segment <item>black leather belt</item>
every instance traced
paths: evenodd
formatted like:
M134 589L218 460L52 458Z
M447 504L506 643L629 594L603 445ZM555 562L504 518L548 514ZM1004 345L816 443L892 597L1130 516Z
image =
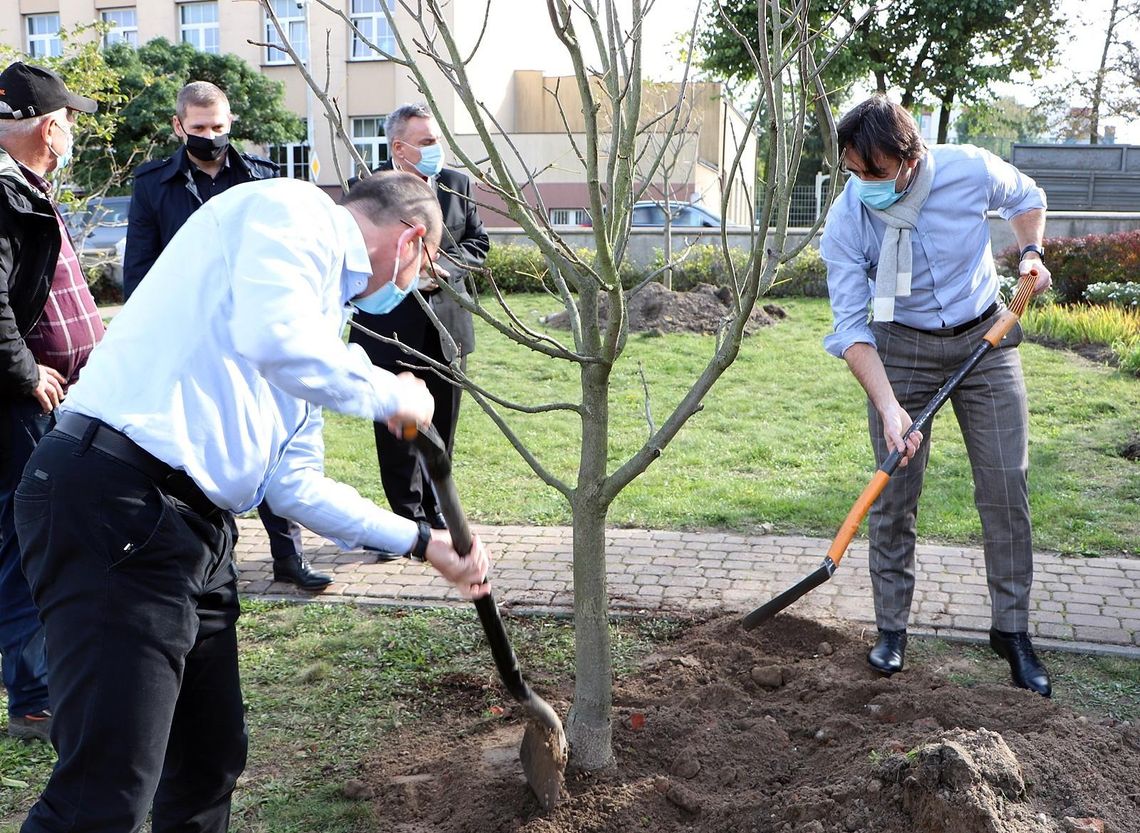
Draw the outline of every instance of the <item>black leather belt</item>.
M98 419L82 414L68 412L61 415L55 426L55 430L72 438L80 443L96 449L135 469L153 481L160 490L186 504L200 514L209 515L220 510L209 499L186 472L174 468L158 459L137 444L127 436Z
M925 334L941 337L951 337L960 335L972 329L993 315L998 309L998 303L995 301L984 311L979 316L961 324L951 327L936 329L926 329L911 327L907 325L900 325L909 328Z

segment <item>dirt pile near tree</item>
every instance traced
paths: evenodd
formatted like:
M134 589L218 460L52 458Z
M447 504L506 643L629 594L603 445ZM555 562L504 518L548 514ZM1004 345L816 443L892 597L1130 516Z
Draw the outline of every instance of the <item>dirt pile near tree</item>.
M517 757L522 728L518 715L484 718L479 707L463 714L461 705L481 703L480 692L493 678L467 680L468 696L456 691L456 710L432 725L416 724L389 739L366 779L377 828L399 833L521 831L528 833L627 833L641 831L732 833L1059 833L1100 829L1109 833L1140 833L1140 728L1111 720L1100 726L1036 695L1005 685L962 687L929 668L913 668L888 680L872 675L863 659L870 640L849 627L834 629L783 615L754 633L741 630L734 616L696 625L667 651L650 658L636 675L615 681L614 740L617 762L610 771L588 776L568 774L566 799L545 817L525 785ZM534 683L565 717L571 691L549 691L547 680Z
M733 314L731 292L726 288L720 288L707 284L699 284L691 290L684 292L671 291L658 283L650 283L628 298L627 311L629 330L633 332L715 334ZM763 327L770 326L787 314L778 305L768 304L754 308L745 327L745 334L750 335ZM546 317L544 323L560 329L569 329L569 319L565 310ZM608 321L608 300L603 299L598 318L603 324Z

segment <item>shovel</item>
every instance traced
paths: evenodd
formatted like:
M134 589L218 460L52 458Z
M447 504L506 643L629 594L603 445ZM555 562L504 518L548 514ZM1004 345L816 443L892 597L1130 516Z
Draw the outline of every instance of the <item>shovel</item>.
M499 675L512 697L524 707L529 717L520 749L520 758L527 782L545 810L549 811L561 797L568 754L568 745L561 720L549 704L532 691L522 676L494 598L489 594L473 601L490 646ZM456 551L464 556L470 553L473 544L472 536L451 475L451 462L442 439L434 427L418 428L414 426L404 426L402 438L413 443L423 457Z
M750 630L765 622L809 592L829 580L834 573L870 507L881 493L902 459L902 453L896 450L885 459L857 500L841 526L820 566L792 587L746 615L743 620L743 627ZM903 435L903 439L916 431L924 431L932 421L936 413L989 350L996 348L1021 317L1032 295L1037 276L1036 270L1031 270L1020 278L1015 295L1009 306L985 334L982 342L943 385Z

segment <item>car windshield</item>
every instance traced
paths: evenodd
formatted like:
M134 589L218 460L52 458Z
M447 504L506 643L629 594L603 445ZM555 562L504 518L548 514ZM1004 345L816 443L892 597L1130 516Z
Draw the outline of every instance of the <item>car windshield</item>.
M104 225L108 226L124 224L128 222L129 204L129 197L109 197L107 198L93 198L88 201L87 206L88 222L93 222L98 225Z

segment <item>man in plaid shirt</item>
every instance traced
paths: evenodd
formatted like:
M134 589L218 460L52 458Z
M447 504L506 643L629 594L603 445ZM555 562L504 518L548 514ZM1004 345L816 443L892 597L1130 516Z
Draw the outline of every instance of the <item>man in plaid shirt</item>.
M96 102L71 93L59 77L47 70L16 61L0 74L0 647L9 713L8 733L15 737L49 739L51 718L43 650L43 637L37 611L21 567L21 555L14 524L14 496L26 463L37 442L51 429L56 409L104 332L103 324L80 267L70 237L50 196L51 188L45 177L67 164L71 157L74 125L79 113L95 113Z

